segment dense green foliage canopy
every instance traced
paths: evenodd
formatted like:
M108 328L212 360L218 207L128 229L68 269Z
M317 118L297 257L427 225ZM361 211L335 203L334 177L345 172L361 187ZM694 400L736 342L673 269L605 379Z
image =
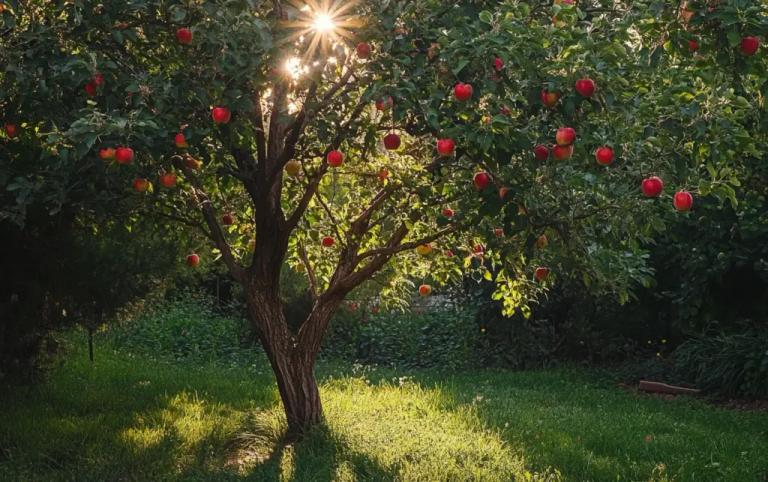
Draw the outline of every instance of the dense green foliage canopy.
M288 263L309 273L319 288L328 287L339 258L351 250L364 259L390 246L406 253L391 263L391 280L383 294L408 298L420 282L438 285L466 274L494 280L510 314L560 278L574 278L597 292L628 301L634 286L652 283L646 246L673 224L694 221L700 208L745 211L764 204L766 59L762 47L754 56L744 53L742 39L768 32L765 6L756 1L690 2L683 8L668 2L494 2L392 1L289 4L255 1L125 1L96 4L78 1L4 2L1 36L0 119L17 127L0 140L3 221L23 225L33 209L54 214L65 207L83 216L127 202L129 209L157 211L215 237L220 228L231 250L215 247L228 263L247 265L259 238L252 198L259 189L280 190L281 213L297 216ZM533 147L553 144L557 128L571 126L578 133L570 160L535 160ZM254 162L274 147L266 133L281 124L290 148L269 170ZM136 159L125 165L99 159L100 148L131 146ZM200 204L235 217L234 225L220 227L201 222ZM660 198L644 198L639 183L653 174L665 180ZM671 198L678 189L694 193L693 211L676 213ZM369 204L377 208L364 233L354 233L351 224ZM612 146L616 159L609 167L596 164L594 153L599 146ZM457 145L455 156L437 156L434 142L451 137ZM581 78L592 78L597 86L592 96L579 95L573 86ZM458 81L473 85L471 100L459 102L452 93ZM233 115L228 124L213 123L211 108L226 106ZM346 155L342 167L329 168L324 156L334 148ZM478 192L471 179L478 170L490 173L491 184ZM320 32L314 20L325 13L337 24L332 32ZM385 150L381 139L391 131L401 135L402 146ZM290 159L302 163L299 176L286 176L281 170ZM130 186L137 177L152 181L148 192L136 194ZM536 267L548 266L554 274L542 284L532 276ZM426 239L435 245L426 257L409 248ZM562 94L551 108L542 104L541 90ZM175 186L163 188L158 177L173 172L179 176ZM362 59L354 47L361 41L371 46L370 58ZM392 109L378 110L373 103L392 97ZM176 37L180 28L191 28L191 42ZM333 248L323 248L320 240L329 235L337 241ZM177 133L183 133L188 149L173 145ZM456 212L450 219L441 214L447 206Z

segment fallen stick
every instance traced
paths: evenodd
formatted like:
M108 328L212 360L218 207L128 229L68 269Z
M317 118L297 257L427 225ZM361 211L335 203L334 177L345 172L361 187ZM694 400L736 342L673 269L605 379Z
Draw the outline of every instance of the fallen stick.
M663 383L644 380L640 380L638 388L642 391L654 393L664 393L678 395L698 395L701 391L698 389L687 388Z

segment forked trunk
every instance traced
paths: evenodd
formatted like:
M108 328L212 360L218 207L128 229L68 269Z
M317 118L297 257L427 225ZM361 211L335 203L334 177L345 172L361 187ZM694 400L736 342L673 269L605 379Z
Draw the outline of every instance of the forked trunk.
M275 375L278 388L285 412L288 425L288 438L299 438L305 431L323 420L322 406L314 373L315 362L323 331L312 331L312 336L300 341L288 328L280 299L275 295L265 294L253 289L249 294L248 308L251 321L257 332ZM313 320L319 315L326 317L321 324L326 325L332 310L326 309L319 310L315 309L308 319Z

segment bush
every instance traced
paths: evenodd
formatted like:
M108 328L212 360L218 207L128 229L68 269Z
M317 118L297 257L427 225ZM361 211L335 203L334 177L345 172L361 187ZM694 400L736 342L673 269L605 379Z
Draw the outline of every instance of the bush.
M144 353L160 358L180 359L207 362L243 363L250 364L261 351L250 340L248 323L241 317L217 313L210 299L199 295L188 294L173 301L158 302L148 307L143 307L140 314L116 327L110 332L110 337L117 348L124 348L131 352Z
M480 334L472 312L457 310L437 310L426 313L389 313L371 316L342 312L334 318L330 332L323 349L323 356L344 358L362 363L407 368L435 368L458 369L478 364L477 349L480 345Z
M692 379L698 387L713 393L726 396L741 396L756 398L768 396L768 329L751 329L741 334L722 334L715 336L701 336L690 339L682 344L675 352L675 358L678 369Z

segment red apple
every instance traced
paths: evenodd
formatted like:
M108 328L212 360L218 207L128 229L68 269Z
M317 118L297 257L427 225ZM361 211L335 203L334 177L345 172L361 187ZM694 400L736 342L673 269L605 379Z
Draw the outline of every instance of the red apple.
M606 166L612 164L614 160L614 152L612 148L608 146L603 146L598 148L595 152L595 157L598 164Z
M104 78L103 74L99 73L98 73L94 75L93 79L93 83L98 87L103 85L105 81Z
M385 182L389 175L389 172L387 168L381 168L378 173L378 178L380 182Z
M93 97L97 95L97 86L93 81L89 81L84 87L85 92L90 96Z
M134 151L129 147L118 147L115 152L115 159L118 164L129 164L133 161L134 157Z
M537 267L534 274L536 280L541 281L545 280L549 275L550 273L550 269L546 267Z
M371 45L365 42L360 42L356 47L356 52L358 57L362 59L368 59L371 53Z
M18 136L18 128L15 124L11 123L7 123L4 125L4 129L6 134L9 138L14 138Z
M473 182L477 190L483 190L489 186L491 180L490 175L486 172L477 172L473 178Z
M186 261L187 265L194 268L198 266L200 262L200 256L194 253L187 256Z
M573 144L576 138L576 132L573 128L569 127L562 127L557 130L556 135L556 143L560 146L567 146Z
M564 146L557 145L552 148L552 157L556 160L560 161L561 160L566 160L571 158L573 154L574 150L574 145Z
M115 153L116 153L115 149L110 147L111 148L101 148L99 151L99 155L100 159L105 160L111 160L115 159Z
M442 215L448 218L449 218L453 217L455 213L454 210L448 207L442 209Z
M660 178L656 176L652 176L643 180L641 185L641 189L643 193L646 197L658 197L662 193L664 186L663 182Z
M187 142L183 133L177 133L174 138L174 142L177 148L182 149L189 147Z
M549 148L544 145L538 145L534 147L534 155L536 160L540 161L544 161L548 159L550 152Z
M541 102L547 107L551 108L556 105L561 95L559 92L554 91L550 92L543 88L540 93Z
M450 258L454 256L454 254L452 250L448 249L444 251L444 256Z
M322 238L321 243L323 247L330 247L334 245L335 241L333 237L329 236L326 236Z
M675 193L673 200L673 204L676 210L683 212L688 211L691 209L693 202L693 198L691 194L686 191L682 190Z
M231 113L229 109L225 107L218 106L212 109L212 117L214 122L218 124L225 124L229 122L231 118Z
M343 164L344 156L339 150L333 150L328 153L326 158L327 162L330 167L338 167Z
M483 245L481 244L476 244L473 248L473 253L477 255L481 255L483 254L485 250Z
M183 27L176 30L176 37L178 42L183 45L188 45L192 43L193 39L193 35L192 31L188 28Z
M504 186L500 188L499 189L499 198L503 201L504 201L511 189L508 187Z
M226 213L222 215L221 220L221 224L225 226L230 226L234 224L234 217L231 213Z
M437 142L437 150L439 155L444 156L449 156L453 154L455 149L455 142L449 138L439 139Z
M578 93L584 97L590 97L594 94L595 88L595 83L592 79L588 78L584 78L576 81L575 85L575 89Z
M503 237L504 235L504 233L503 228L495 228L494 231L495 236L498 237Z
M456 84L454 88L454 94L456 99L460 101L466 101L472 98L473 92L473 88L471 84L465 83L461 83Z
M511 115L511 109L506 105L502 105L502 106L500 109L500 113L503 115L507 116Z
M688 41L688 45L689 49L691 52L695 52L699 49L699 45L697 41L693 39L689 40Z
M385 136L383 141L384 145L387 150L395 150L399 148L401 144L400 136L394 133L391 133Z
M174 173L170 172L161 175L159 179L162 186L166 188L171 188L176 185L177 177Z
M497 56L494 60L494 67L496 71L501 71L504 67L504 63L502 59L498 57Z
M383 98L376 101L375 105L377 110L381 111L385 111L390 109L393 105L393 98L390 96L388 96Z
M419 286L419 293L422 297L426 297L430 295L432 291L432 287L427 284L423 284Z
M743 54L747 56L752 56L758 51L760 43L759 38L754 36L748 36L741 39L740 49Z
M149 181L145 178L135 178L132 184L134 190L138 192L146 192L149 186Z

